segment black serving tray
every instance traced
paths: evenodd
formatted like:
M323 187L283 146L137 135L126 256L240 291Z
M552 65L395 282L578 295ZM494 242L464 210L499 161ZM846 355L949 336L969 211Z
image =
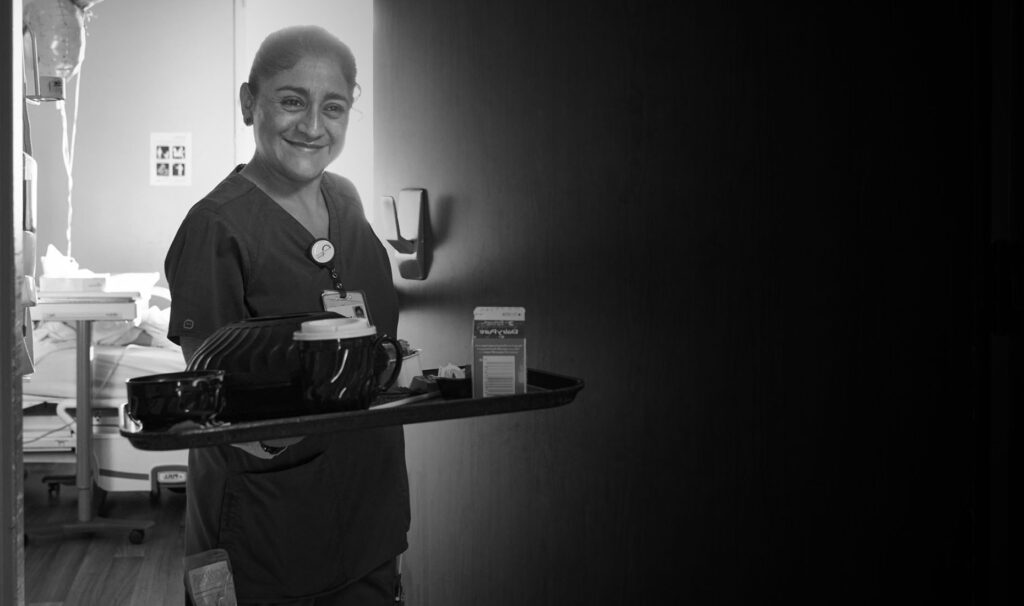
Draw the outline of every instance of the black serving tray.
M404 404L404 396L386 395L381 397L367 410L301 416L240 422L210 427L190 426L148 431L137 426L122 413L120 432L135 447L142 450L174 450L300 436L323 433L438 421L558 407L570 403L584 386L583 380L528 368L526 394L480 398L445 399L436 393Z

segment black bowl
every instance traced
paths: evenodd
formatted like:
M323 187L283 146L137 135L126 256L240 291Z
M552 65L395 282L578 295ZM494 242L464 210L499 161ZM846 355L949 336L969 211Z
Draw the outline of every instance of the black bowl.
M218 370L201 370L149 375L132 378L127 381L128 402L126 411L129 417L141 424L144 430L159 430L184 421L205 422L213 419L223 410L225 403L223 391L225 372Z
M457 399L468 398L472 396L472 383L470 378L460 379L437 377L435 380L442 396L446 399Z
M471 366L460 366L466 375L464 379L448 378L437 376L437 370L431 370L424 374L431 375L441 394L446 399L457 399L468 398L472 396Z

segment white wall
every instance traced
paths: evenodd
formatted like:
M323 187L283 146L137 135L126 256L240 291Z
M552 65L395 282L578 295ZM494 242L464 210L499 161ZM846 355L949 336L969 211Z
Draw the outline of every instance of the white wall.
M106 0L92 8L93 17L86 23L87 37L81 80L73 191L72 253L82 267L101 272L162 271L165 252L185 212L234 167L233 123L237 88L233 79L233 0L176 0L173 4L156 0ZM30 109L34 154L39 165L38 204L38 238L40 255L50 242L66 253L67 189L61 150L61 121L54 103L47 103ZM192 132L194 155L192 185L165 187L149 186L148 165L150 132ZM72 114L74 78L68 84L68 115Z

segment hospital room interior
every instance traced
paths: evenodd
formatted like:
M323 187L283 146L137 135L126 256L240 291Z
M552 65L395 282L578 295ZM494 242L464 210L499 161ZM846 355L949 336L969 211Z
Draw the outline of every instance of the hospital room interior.
M398 338L416 354L403 361L406 377L474 363L475 310L499 307L525 310L528 367L536 399L488 414L485 409L403 422L412 518L400 572L409 605L888 603L1003 604L1021 591L1009 586L1009 450L1022 388L1021 103L1024 86L1024 8L1011 0L939 0L923 8L882 0L836 6L815 2L686 2L403 0L16 0L3 30L13 32L34 3L58 5L81 18L9 36L15 61L5 67L4 165L4 266L5 347L14 354L3 377L1 604L181 604L188 448L138 448L126 429L127 385L132 378L186 370L182 349L166 335L173 301L163 262L188 210L254 152L253 134L239 112L239 89L261 39L285 25L317 23L352 46L361 75L344 151L329 170L350 178L391 263L399 307ZM70 277L109 293L133 293L131 318L86 320L47 315L46 301ZM47 97L40 48L67 43L68 29L82 32L81 49L58 94ZM84 362L91 374L89 463L81 462L79 416ZM82 516L126 521L121 527L59 531ZM539 406L536 394L548 388L572 393Z

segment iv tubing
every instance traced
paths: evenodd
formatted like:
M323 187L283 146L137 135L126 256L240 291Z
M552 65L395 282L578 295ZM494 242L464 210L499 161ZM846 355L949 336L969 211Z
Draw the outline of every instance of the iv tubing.
M61 117L62 133L63 157L67 181L67 223L66 232L67 248L66 253L67 257L72 258L72 235L71 231L73 211L72 201L73 179L73 167L76 136L81 75L81 64L75 79L74 104L70 128L70 143L68 134L69 128L67 114L64 101L57 102Z

